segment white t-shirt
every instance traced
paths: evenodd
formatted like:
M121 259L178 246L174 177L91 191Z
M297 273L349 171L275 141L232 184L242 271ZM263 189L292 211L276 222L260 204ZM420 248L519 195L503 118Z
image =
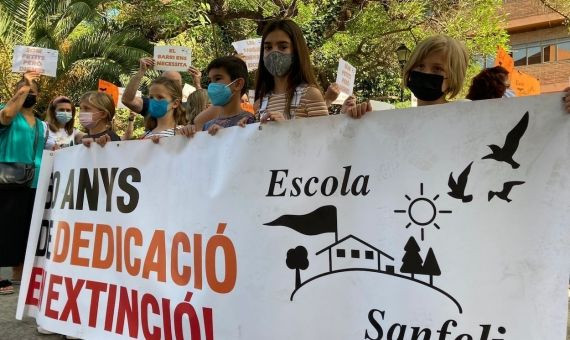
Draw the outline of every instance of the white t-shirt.
M49 131L50 137L54 139L55 143L56 144L61 148L67 147L75 145L75 137L78 131L74 128L71 135L70 136L64 128L60 128L58 131L54 132L50 129Z

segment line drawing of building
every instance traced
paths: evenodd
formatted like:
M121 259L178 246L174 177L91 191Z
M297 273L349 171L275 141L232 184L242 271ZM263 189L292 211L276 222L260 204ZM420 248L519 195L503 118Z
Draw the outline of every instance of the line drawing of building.
M382 273L381 258L383 256L394 262L394 258L366 242L351 234L316 252L316 256L328 251L329 263L329 272L341 269L362 268L376 270Z

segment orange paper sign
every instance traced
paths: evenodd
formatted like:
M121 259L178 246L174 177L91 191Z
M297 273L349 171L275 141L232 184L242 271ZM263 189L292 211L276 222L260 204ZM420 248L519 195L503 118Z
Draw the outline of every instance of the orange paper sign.
M112 96L115 105L116 107L119 101L119 88L115 85L111 83L104 80L99 79L98 84L98 91L100 92L104 92Z

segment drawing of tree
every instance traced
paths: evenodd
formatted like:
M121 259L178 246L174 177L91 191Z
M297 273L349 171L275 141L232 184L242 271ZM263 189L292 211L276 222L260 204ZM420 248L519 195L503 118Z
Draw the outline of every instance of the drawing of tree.
M405 253L402 259L402 265L400 269L400 273L410 273L413 280L415 274L422 274L422 265L423 261L419 253L420 252L420 248L416 241L413 237L410 237L404 248Z
M289 249L287 253L286 263L288 268L296 270L296 274L295 287L297 290L301 285L300 270L305 270L309 267L308 254L306 248L302 246L299 246L293 249Z
M432 249L433 248L430 248L426 256L422 269L421 273L430 276L430 285L434 286L433 285L433 276L439 276L441 275L441 271L434 253Z

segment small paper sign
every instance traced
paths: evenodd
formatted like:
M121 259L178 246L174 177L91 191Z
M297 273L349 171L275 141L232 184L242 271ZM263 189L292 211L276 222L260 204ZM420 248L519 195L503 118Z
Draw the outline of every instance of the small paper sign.
M336 82L339 87L340 91L350 96L353 94L353 90L355 79L356 72L356 68L344 60L339 58L339 64L337 74Z
M58 57L58 51L51 49L17 45L14 49L12 72L21 73L29 71L35 71L43 75L52 77L56 77Z
M164 71L179 71L186 72L191 64L191 49L186 47L178 46L155 46L154 51L154 56L155 64L154 69Z
M117 86L105 80L99 79L98 84L98 92L104 92L112 96L116 109L124 109L128 108L122 103L122 98L125 88ZM137 91L136 94L137 97L141 97L142 95L141 91Z
M190 94L196 91L196 88L193 86L186 83L185 83L182 91L183 97L183 102L186 102Z
M247 68L249 72L256 70L258 67L260 55L261 47L261 38L254 38L256 39L251 39L234 42L233 41L232 45L235 49L243 58L247 65Z

